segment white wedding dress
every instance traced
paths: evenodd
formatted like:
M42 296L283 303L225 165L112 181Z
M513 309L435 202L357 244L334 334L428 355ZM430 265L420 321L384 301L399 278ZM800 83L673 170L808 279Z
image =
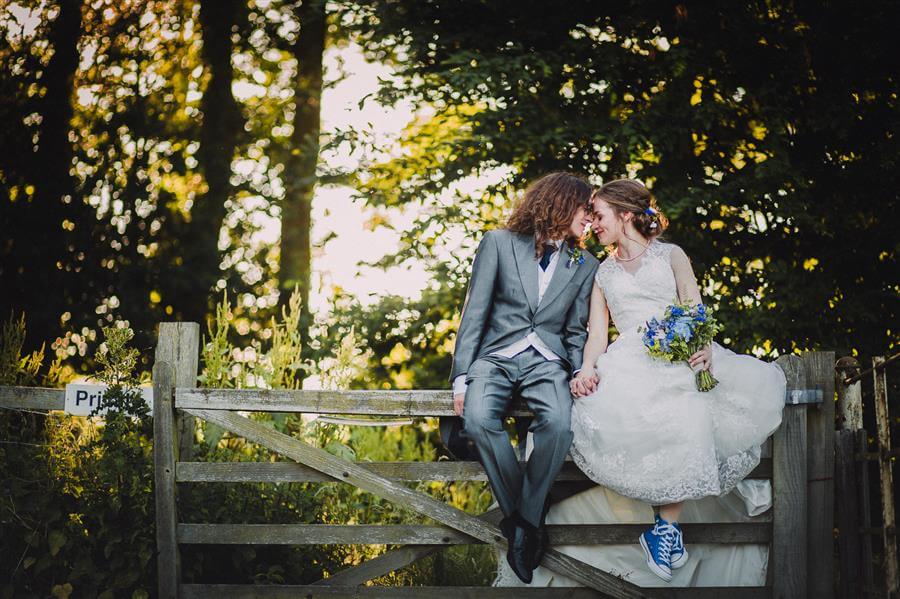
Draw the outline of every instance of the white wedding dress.
M671 363L649 356L637 329L653 317L661 318L667 306L677 300L676 282L669 257L673 245L653 239L632 273L610 255L600 266L594 281L603 290L618 337L596 361L600 383L594 394L574 400L572 416L573 442L570 453L576 463L598 486L550 507L547 524L601 524L653 522L652 506L687 500L680 522L746 522L768 509L771 504L770 481L743 480L760 461L760 446L781 422L786 383L779 366L735 353L714 343L711 372L720 383L711 392L697 392L694 372L684 363ZM686 566L673 572L672 586L764 586L767 549L764 545L697 545L685 534L690 559ZM568 546L555 547L599 568L621 575L641 586L666 585L646 568L644 555L636 540L632 545ZM570 586L576 583L539 566L531 586ZM501 555L496 586L521 585Z

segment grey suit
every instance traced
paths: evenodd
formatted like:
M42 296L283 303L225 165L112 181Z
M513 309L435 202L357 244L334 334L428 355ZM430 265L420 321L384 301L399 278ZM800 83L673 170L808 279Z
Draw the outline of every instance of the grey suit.
M532 237L502 229L486 233L476 254L469 288L456 341L451 378L465 374L467 385L463 418L466 435L474 442L491 484L494 495L505 515L518 511L521 516L535 526L540 524L544 501L571 445L570 415L572 400L567 382L573 371L581 366L593 278L599 263L596 258L585 252L583 264L569 263L568 246L563 244L558 265L542 298L538 303L538 264ZM529 429L533 434L534 448L523 472L502 423L513 394L521 397L536 415ZM532 347L510 359L491 354L525 337L533 331L561 360L548 361Z

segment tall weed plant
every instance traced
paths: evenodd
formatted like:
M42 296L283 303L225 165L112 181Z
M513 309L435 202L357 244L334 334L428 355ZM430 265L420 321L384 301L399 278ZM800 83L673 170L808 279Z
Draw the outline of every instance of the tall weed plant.
M301 378L314 375L323 389L348 389L365 377L370 352L361 348L362 339L351 329L319 364L302 363L298 327L300 311L300 295L294 292L279 321L269 323L273 333L268 348L257 342L245 347L233 344L233 310L226 295L217 306L215 319L209 323L202 350L201 385L222 388L298 389ZM397 505L345 483L336 483L246 484L218 484L196 485L207 489L191 498L207 505L220 506L249 489L251 493L241 501L246 509L235 513L194 504L194 513L206 513L212 522L267 522L345 524L393 524L434 523L403 506ZM342 458L360 461L434 461L438 455L436 422L432 419L418 419L410 426L353 426L327 422L312 415L254 413L249 417ZM383 553L390 547L358 545L296 548L237 548L204 549L193 556L196 560L238 562L251 553L258 566L226 574L230 581L264 580L278 582L308 583ZM484 546L458 546L375 581L379 584L488 584L495 568L494 553ZM267 450L224 432L214 425L203 423L200 435L203 459L227 461L274 461L282 459ZM415 484L415 488L472 513L480 513L490 505L490 494L485 483L447 483L426 481ZM211 581L197 569L198 580ZM283 566L275 572L275 563Z
M95 378L111 386L103 396L111 410L103 419L72 416L54 412L46 415L19 411L0 411L0 477L4 482L0 503L0 569L8 575L0 588L0 597L12 599L36 597L150 598L155 587L154 555L155 551L152 481L152 425L148 410L139 394L135 372L137 352L127 346L133 333L127 328L104 328L105 341L96 357L102 368ZM0 334L0 371L4 384L61 386L71 373L56 360L43 370L43 350L21 357L25 328L24 317L7 321ZM37 426L22 426L31 418Z

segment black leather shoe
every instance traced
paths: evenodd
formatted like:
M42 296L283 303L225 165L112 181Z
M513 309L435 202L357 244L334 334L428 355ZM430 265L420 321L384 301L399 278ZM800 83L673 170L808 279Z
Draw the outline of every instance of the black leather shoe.
M507 560L511 568L522 582L530 584L532 580L532 573L531 558L534 551L534 529L516 514L505 518L500 523L501 530L508 541Z
M535 531L534 546L534 551L530 561L532 569L537 568L540 564L550 544L548 534L545 523L546 516L550 506L550 501L548 496L543 508L539 528Z
M534 548L530 561L530 563L532 570L538 567L541 563L550 544L549 540L549 536L545 525L543 525L535 531L534 535L535 539L533 544Z

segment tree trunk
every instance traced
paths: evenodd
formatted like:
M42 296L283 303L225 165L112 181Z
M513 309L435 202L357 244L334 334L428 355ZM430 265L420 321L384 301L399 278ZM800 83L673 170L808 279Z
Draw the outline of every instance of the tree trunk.
M295 111L291 144L284 171L285 197L282 206L282 218L279 275L280 305L286 305L295 285L302 296L301 331L305 353L311 319L308 306L311 275L311 210L316 181L316 169L318 160L320 127L320 109L323 79L322 67L326 30L325 0L304 0L295 13L300 25L300 32L292 48L292 52L298 63L295 89Z
M89 229L91 224L81 221L84 205L77 195L75 182L70 172L73 155L69 134L73 111L74 82L79 60L78 47L82 26L82 0L60 0L59 13L50 28L48 37L53 53L41 77L46 90L40 104L41 124L29 175L34 187L33 199L23 215L21 227L10 233L17 237L18 245L13 251L20 268L13 275L19 284L8 290L19 310L26 311L28 334L36 348L46 341L52 341L60 332L60 316L67 310L87 299L81 291L86 282L79 280L77 270L85 257L74 233L60 225L66 220ZM51 294L46 287L48 279L56 284Z
M231 165L243 126L240 109L232 94L233 70L231 60L233 51L232 30L238 22L245 3L241 0L201 0L199 16L203 40L202 54L210 77L201 105L203 119L200 135L200 147L197 154L199 168L205 179L208 191L196 198L191 213L190 234L192 238L189 244L184 240L184 269L181 276L193 282L179 299L184 320L203 323L213 303L211 293L220 275L220 256L218 241L226 214L226 204L231 192Z

